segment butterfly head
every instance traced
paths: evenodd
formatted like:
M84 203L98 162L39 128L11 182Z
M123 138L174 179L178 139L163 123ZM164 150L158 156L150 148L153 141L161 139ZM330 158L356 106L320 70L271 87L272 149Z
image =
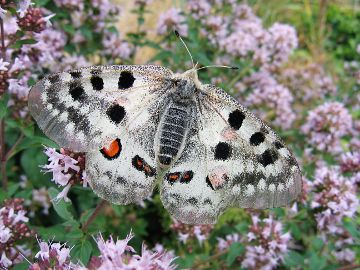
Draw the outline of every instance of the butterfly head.
M201 85L202 85L198 78L197 72L195 68L188 70L181 74L178 74L174 76L173 80L175 84L176 90L175 92L177 96L181 99L190 99L201 89Z

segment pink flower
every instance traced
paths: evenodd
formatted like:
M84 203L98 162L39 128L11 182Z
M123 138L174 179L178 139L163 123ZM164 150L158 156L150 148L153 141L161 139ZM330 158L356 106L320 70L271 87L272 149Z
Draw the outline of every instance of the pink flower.
M338 167L331 167L321 166L315 170L315 174L314 181L308 183L313 194L311 206L316 212L315 216L319 230L325 232L329 232L340 235L344 233L344 229L341 225L342 219L345 217L353 218L359 206L359 201L356 195L356 190L353 182L341 175Z
M292 124L296 117L291 105L293 101L293 97L289 90L285 87L277 82L269 72L265 71L261 71L253 74L249 77L244 80L248 87L254 90L246 97L245 102L246 105L261 108L259 111L261 116L265 117L265 112L263 108L273 109L276 115L273 123L285 129L290 128Z
M157 33L161 35L168 34L166 33L172 32L175 30L177 30L181 36L187 36L187 33L188 27L186 24L186 19L184 15L182 15L180 10L175 8L172 8L167 11L161 14L158 21L157 26Z
M4 20L5 18L5 14L8 12L0 6L0 18Z
M9 62L5 62L2 57L1 59L0 57L0 71L7 71L8 69L8 65L10 64Z
M21 18L25 16L26 12L30 5L32 5L34 4L30 1L32 0L24 0L19 2L19 7L17 11L19 13L19 17Z
M211 6L208 0L192 0L188 1L188 8L190 12L191 15L197 20L203 17L205 17L209 15L211 11Z
M8 259L5 252L3 252L1 256L0 262L0 266L1 265L6 268L10 267L13 264L11 260Z
M338 153L342 151L340 140L345 135L351 134L353 124L351 116L349 112L342 103L336 102L326 102L308 113L307 119L306 123L302 127L302 132L309 135L310 143L315 148L321 151L326 151L332 153Z
M57 152L54 148L50 148L46 147L44 152L49 158L50 164L46 165L43 165L42 168L45 169L45 172L51 172L53 173L53 177L52 181L59 185L64 186L68 184L68 182L72 176L72 174L67 172L71 169L77 172L80 170L80 167L76 165L78 161L66 155L61 154Z
M115 58L125 59L129 59L133 51L131 45L127 42L121 39L120 38L118 34L110 32L109 32L107 33L106 33L104 38L102 42L104 47L104 53L111 56Z

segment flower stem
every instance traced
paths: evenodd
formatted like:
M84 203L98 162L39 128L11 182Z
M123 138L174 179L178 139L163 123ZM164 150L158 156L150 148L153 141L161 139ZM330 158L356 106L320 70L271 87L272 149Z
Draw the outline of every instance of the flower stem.
M96 217L100 212L102 209L107 203L107 201L103 200L101 200L101 201L97 206L93 213L89 218L83 225L82 227L82 231L85 232L90 224L93 222Z
M6 163L5 142L5 121L3 117L0 122L0 157L1 169L0 167L1 172L2 182L2 186L4 191L7 191L8 183L6 169ZM6 56L4 32L3 20L4 19L0 18L0 28L1 34L0 32L1 38L1 56L4 62L5 60L6 62Z

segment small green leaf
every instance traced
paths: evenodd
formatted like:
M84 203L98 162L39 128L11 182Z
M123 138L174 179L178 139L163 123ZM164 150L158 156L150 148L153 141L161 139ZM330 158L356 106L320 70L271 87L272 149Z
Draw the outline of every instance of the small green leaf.
M294 251L289 251L286 255L284 261L285 266L291 267L295 267L302 266L304 263L304 257L300 254Z
M310 270L319 270L324 269L324 268L326 265L326 257L320 256L318 254L314 253L312 253L310 257Z
M90 256L92 252L92 245L89 240L84 240L79 244L75 245L71 252L71 257L75 258L79 258L81 262L86 266L90 258Z
M36 44L37 42L36 40L32 39L24 39L20 40L17 40L13 45L9 46L14 49L20 49L23 45L28 44Z
M63 225L57 224L59 225L56 225L48 227L43 227L41 226L33 228L37 231L37 233L40 235L41 239L47 240L50 239L54 239L57 241L66 241L68 240L67 236L67 232L65 230Z
M0 99L0 120L4 117L6 116L7 112L7 107L8 99L9 99L8 95L6 95L4 94Z
M50 195L53 206L57 214L65 220L74 220L74 218L68 208L71 204L72 203L65 203L65 202L62 198L60 201L56 200L55 199L59 192L56 188L52 187L48 190L49 195Z
M242 255L245 251L245 247L240 243L239 242L235 242L230 246L229 251L226 258L226 262L227 266L231 266L238 256Z

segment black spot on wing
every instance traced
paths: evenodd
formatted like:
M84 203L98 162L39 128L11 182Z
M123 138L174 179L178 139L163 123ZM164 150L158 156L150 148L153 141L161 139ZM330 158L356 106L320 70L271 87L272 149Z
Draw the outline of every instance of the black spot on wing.
M108 108L107 112L106 112L111 121L112 121L117 124L118 124L122 121L126 114L124 107L121 106L117 104L114 104Z
M54 106L55 106L60 103L60 100L58 96L58 92L56 88L53 86L51 86L47 88L47 102L48 102Z
M85 98L85 94L84 89L81 85L80 82L72 82L70 83L69 92L75 102L76 101L83 100Z
M261 132L257 132L253 134L250 139L250 144L256 146L260 145L265 139L265 135Z
M60 76L57 74L52 75L48 76L49 81L53 84L56 83L60 81Z
M97 76L92 76L90 80L91 83L94 90L99 91L103 89L104 85L103 79L101 77Z
M243 121L245 118L245 114L239 110L237 109L230 113L229 116L228 121L231 127L236 130L239 130L242 125Z
M198 203L198 200L194 197L192 197L188 199L187 202L194 205Z
M232 150L231 146L228 143L224 142L220 142L216 145L215 150L214 158L217 160L225 160L229 158L231 156Z
M283 148L285 146L281 143L282 142L276 141L273 143L276 148L279 149Z
M68 119L76 125L82 120L82 118L80 114L79 114L77 109L76 109L72 106L67 109L68 115Z
M70 71L69 74L70 74L72 78L77 79L81 78L82 74L81 75L81 71L77 70L75 71Z
M95 68L93 69L89 72L93 75L98 75L102 73L102 70L99 68Z
M259 157L258 155L258 160L265 168L268 165L273 164L278 158L278 154L275 150L271 149L266 149Z
M134 83L135 79L131 72L127 71L122 71L119 78L118 84L118 88L121 89L126 89L132 87L133 83Z

